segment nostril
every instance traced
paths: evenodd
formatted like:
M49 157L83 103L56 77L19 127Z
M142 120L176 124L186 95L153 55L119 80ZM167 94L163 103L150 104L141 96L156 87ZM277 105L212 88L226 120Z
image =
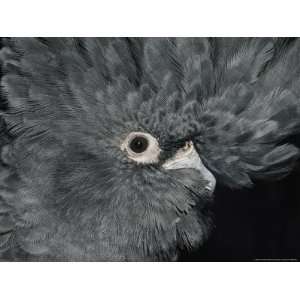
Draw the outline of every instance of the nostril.
M191 141L187 141L189 142L186 142L183 148L182 147L183 151L187 151L191 150L193 146L193 142Z

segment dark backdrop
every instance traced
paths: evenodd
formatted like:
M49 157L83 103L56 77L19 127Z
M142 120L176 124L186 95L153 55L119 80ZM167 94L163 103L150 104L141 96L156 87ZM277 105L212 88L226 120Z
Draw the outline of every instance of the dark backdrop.
M210 238L202 248L197 250L189 254L183 253L179 260L188 261L242 261L265 260L296 260L300 258L300 162L292 174L280 181L271 183L261 182L257 183L252 189L235 191L223 187L217 186L215 197L214 211L215 217L214 216L216 226ZM290 141L300 147L300 137L295 137Z

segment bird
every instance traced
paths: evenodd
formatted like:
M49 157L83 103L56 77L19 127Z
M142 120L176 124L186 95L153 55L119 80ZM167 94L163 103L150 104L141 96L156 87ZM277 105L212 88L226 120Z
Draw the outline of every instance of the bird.
M130 38L3 38L0 59L2 68L1 87L1 107L0 230L0 260L56 261L177 261L180 251L190 251L199 247L207 240L214 226L212 208L215 188L218 183L233 189L250 188L259 180L279 180L289 174L297 164L300 150L287 139L300 132L300 40L296 38Z

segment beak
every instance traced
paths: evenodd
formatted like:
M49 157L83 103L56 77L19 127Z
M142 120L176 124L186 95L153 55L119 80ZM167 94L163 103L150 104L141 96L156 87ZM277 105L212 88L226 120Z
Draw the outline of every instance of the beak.
M195 169L199 171L203 177L208 183L205 188L211 192L213 192L215 188L216 184L216 180L212 173L205 167L200 158L192 142L188 142L184 147L178 150L175 156L165 162L162 166L165 170L186 169Z

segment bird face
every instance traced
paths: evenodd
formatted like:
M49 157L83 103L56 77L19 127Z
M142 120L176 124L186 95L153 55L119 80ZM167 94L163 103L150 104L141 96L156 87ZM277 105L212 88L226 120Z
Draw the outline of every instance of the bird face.
M127 156L138 164L152 164L159 163L160 159L161 148L159 146L159 142L154 137L147 133L139 132L133 132L128 135L123 143L122 142L121 149L122 151L126 152ZM162 168L166 170L187 169L194 169L199 171L201 175L207 182L205 189L213 192L215 187L216 181L213 175L203 164L194 146L192 141L187 141L184 146L177 151L174 156L168 159L163 163Z
M13 210L16 225L15 237L19 246L36 259L75 260L171 260L176 258L178 251L200 246L206 238L211 227L209 208L215 184L214 176L205 168L200 158L201 152L193 140L200 135L192 103L182 101L182 96L175 93L166 99L165 88L158 90L150 84L137 86L118 73L119 67L110 73L117 72L110 82L102 73L114 53L109 55L104 65L99 62L101 49L97 40L87 40L95 44L95 62L90 52L87 58L77 48L69 45L67 40L60 44L55 42L55 47L45 47L38 41L33 41L35 48L24 40L16 46L22 47L23 59L18 58L10 72L15 73L15 66L29 75L9 75L4 78L3 84L7 93L11 112L4 117L14 139L11 144L6 164L10 166L10 174L7 180L14 191L8 201ZM127 64L125 72L129 72L131 65ZM62 51L56 50L64 46Z

